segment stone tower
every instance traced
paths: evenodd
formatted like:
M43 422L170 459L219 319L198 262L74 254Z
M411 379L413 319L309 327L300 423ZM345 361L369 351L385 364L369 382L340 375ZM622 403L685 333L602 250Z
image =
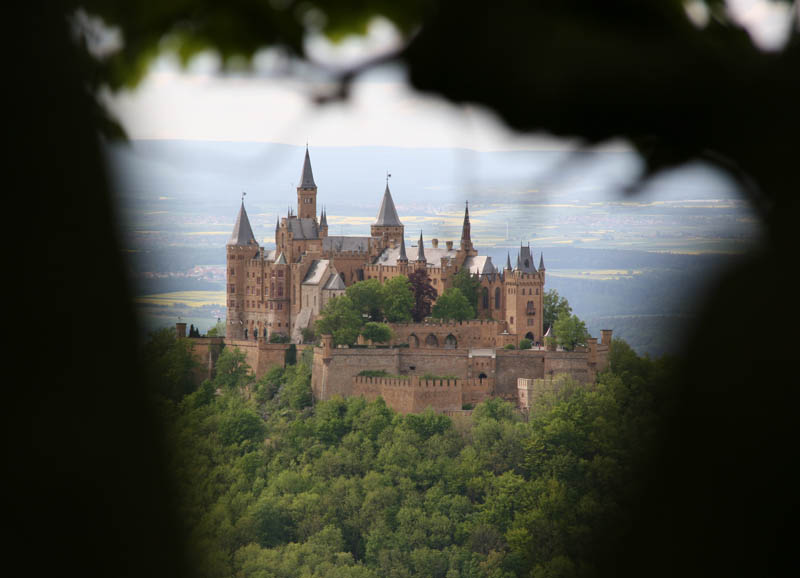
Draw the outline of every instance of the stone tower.
M473 256L477 255L477 251L475 250L471 240L471 225L469 215L468 203L467 201L462 228L462 232L460 242L460 247L459 252L464 253L465 256Z
M313 175L308 148L306 148L305 156L300 181L297 190L297 216L302 219L305 218L316 219L317 212L316 211L317 189Z
M247 262L254 257L259 250L243 202L242 202L231 237L226 245L227 259L227 318L228 322L227 335L234 339L244 339L247 321L245 311L245 290L247 283Z
M371 237L382 237L382 243L384 247L392 247L399 246L404 234L404 227L400 221L389 189L387 180L386 186L381 204L376 221L371 227Z

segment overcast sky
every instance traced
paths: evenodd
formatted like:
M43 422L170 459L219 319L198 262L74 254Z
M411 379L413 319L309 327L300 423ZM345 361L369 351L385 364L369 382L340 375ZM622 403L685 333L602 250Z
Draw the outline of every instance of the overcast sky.
M512 133L490 111L474 106L455 106L439 98L417 94L408 87L403 70L395 66L375 70L359 78L349 101L321 107L313 104L311 95L327 88L319 75L308 71L286 70L287 63L273 51L265 51L255 58L255 74L219 74L219 61L211 53L195 59L187 69L181 69L173 57L163 55L136 90L104 96L132 139L171 139L273 142L300 145L306 142L313 146L356 146L459 147L482 150L553 149L574 148L574 143L541 135L520 136ZM328 68L343 67L391 50L399 45L400 38L390 21L375 19L366 37L350 38L335 46L321 37L308 38L306 47L312 59ZM738 20L747 26L756 42L766 49L776 49L785 41L791 16L787 5L766 0L728 0L729 8ZM701 24L707 16L698 4L694 4L693 19ZM604 148L625 149L624 142L607 143Z

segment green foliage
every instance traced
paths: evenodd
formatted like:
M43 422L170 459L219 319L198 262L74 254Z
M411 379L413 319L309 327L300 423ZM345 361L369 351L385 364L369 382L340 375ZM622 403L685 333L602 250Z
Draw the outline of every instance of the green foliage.
M370 340L374 343L386 343L392 339L392 332L389 326L383 323L367 322L362 329L361 334L365 339Z
M385 318L389 322L407 322L412 320L411 313L414 303L414 295L408 277L400 275L390 279L383 284L382 291L382 305Z
M543 296L543 305L544 309L543 316L543 327L546 329L552 327L560 317L566 317L572 315L572 309L566 298L560 296L554 288L545 292Z
M514 350L517 348L516 345L509 343L510 344L506 344L503 348L507 350Z
M591 574L593 554L600 546L588 538L599 535L615 541L626 524L620 506L639 477L635 465L648 451L660 418L654 409L664 407L663 384L669 383L669 363L637 357L623 341L612 344L612 368L623 373L604 372L592 389L566 379L538 398L525 422L511 403L495 397L476 406L471 419L454 421L429 409L419 414L397 415L381 399L335 398L312 405L310 365L302 360L292 367L274 367L252 385L243 354L233 349L224 351L223 371L177 405L161 407L171 446L168 458L178 486L185 527L191 528L190 550L206 576L365 576L453 576L498 577ZM385 372L366 370L361 374L386 376Z
M533 345L533 341L527 338L523 338L519 343L518 347L520 350L531 349Z
M420 376L420 379L429 380L455 380L459 377L450 374L446 375L440 375L427 372Z
M382 313L383 305L383 290L379 279L369 279L352 284L346 290L346 296L349 297L355 310L360 314L362 318L366 318L372 321L382 321L383 317Z
M226 333L226 323L220 320L213 327L209 329L207 333L207 337L225 337Z
M301 332L303 343L313 343L316 338L316 333L313 327L305 327L301 329Z
M478 312L478 303L480 286L480 282L477 276L470 274L469 270L465 268L461 268L453 277L452 282L452 287L459 289L469 304L472 308L474 312Z
M213 382L216 388L224 389L238 389L243 388L253 381L254 377L249 367L246 362L246 357L244 353L236 347L226 347L219 356L215 367L216 371Z
M279 333L275 332L270 335L269 339L269 343L276 344L284 344L290 342L290 337L283 333Z
M297 361L297 349L295 344L290 344L286 350L284 356L284 361L285 365L289 366L290 365L294 365Z
M143 349L142 361L146 370L148 382L154 392L174 401L178 401L184 396L195 389L195 380L192 373L200 366L192 354L193 346L191 340L177 337L174 327L152 332Z
M319 334L331 334L335 345L349 345L355 343L360 331L363 320L350 297L347 294L333 298L323 309L315 324L316 329Z
M458 288L449 288L440 296L434 305L432 311L431 316L438 319L461 321L474 318L475 311Z
M557 344L565 350L569 351L574 350L576 346L586 346L586 340L590 337L584 322L579 319L575 314L570 316L560 316L553 327Z

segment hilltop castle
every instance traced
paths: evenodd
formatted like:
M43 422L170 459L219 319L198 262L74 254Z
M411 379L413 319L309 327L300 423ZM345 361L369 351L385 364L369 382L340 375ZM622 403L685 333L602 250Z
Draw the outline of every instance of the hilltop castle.
M542 305L545 268L542 254L537 269L529 247L521 247L513 269L509 254L504 269L496 268L489 256L479 256L472 242L469 208L465 209L460 242L456 249L449 240L442 247L436 238L426 247L421 233L416 246L406 247L404 226L399 217L387 182L375 223L370 226L370 236L329 236L326 211L317 212L317 189L309 153L306 148L297 194L297 213L291 211L275 223L275 250L267 251L256 242L243 201L227 249L227 335L230 339L259 341L277 333L289 336L293 342L300 342L303 329L309 327L329 300L343 293L348 285L367 279L377 279L382 282L399 275L407 275L424 268L439 295L452 285L453 276L463 267L480 279L477 318L503 321L503 329L513 343L524 337L535 343L543 342Z
M443 248L435 238L426 248L421 232L417 245L407 250L404 230L387 183L370 236L329 236L326 211L317 214L317 191L307 148L297 189L297 214L291 211L275 223L275 250L268 251L256 242L243 201L227 249L227 328L225 338L193 338L194 351L205 367L199 373L211 376L221 346L239 347L258 378L276 364L283 365L288 344L269 342L273 335L283 335L301 344L303 329L310 328L324 306L354 283L368 279L385 280L424 269L438 294L452 286L454 275L464 268L480 280L477 319L462 322L426 320L420 323L392 323L393 341L382 347L334 347L331 335L324 335L313 349L312 388L315 400L361 395L371 400L379 396L399 412L415 412L430 406L441 412L459 412L489 397L503 397L525 409L539 396L562 386L561 374L585 384L594 383L597 373L607 367L612 330L602 330L602 339L588 338L586 346L572 351L557 351L554 343L542 348L545 269L542 255L536 268L529 247L520 247L514 268L509 254L503 269L496 268L489 256L479 256L472 242L469 209L465 210L459 247L447 240ZM527 351L512 349L524 337L536 345ZM185 324L178 323L178 335L185 336Z

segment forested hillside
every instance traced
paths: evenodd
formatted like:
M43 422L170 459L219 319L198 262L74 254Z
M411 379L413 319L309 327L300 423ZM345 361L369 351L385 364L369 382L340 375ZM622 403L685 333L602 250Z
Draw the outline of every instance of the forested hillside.
M369 403L359 397L312 404L309 366L302 360L286 369L276 368L256 382L238 350L226 349L220 358L216 377L190 393L188 343L164 330L147 346L147 357L170 449L169 464L180 499L180 515L190 540L188 552L199 576L276 577L488 577L590 575L608 543L624 532L626 513L634 511L636 467L653 440L669 377L669 362L639 358L623 341L614 341L611 368L592 390L567 383L562 393L541 399L527 421L507 403L496 399L479 405L471 418L453 419L430 412L402 416L389 409L381 399Z

